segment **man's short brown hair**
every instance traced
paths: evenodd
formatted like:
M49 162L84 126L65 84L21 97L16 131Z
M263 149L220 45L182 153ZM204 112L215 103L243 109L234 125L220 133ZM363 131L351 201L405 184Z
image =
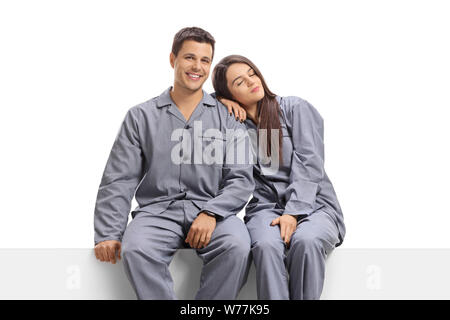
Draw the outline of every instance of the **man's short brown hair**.
M180 50L184 41L189 40L193 40L197 42L204 43L209 43L212 47L212 58L214 55L214 50L215 40L212 35L208 32L198 27L186 27L177 32L174 38L172 48L172 52L176 57Z

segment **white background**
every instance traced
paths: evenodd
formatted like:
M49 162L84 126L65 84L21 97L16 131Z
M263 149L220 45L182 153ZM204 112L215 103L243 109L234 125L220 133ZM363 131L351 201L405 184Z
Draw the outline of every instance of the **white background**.
M400 247L449 247L450 210L448 206L450 173L449 129L450 85L450 5L445 1L268 1L126 1L1 1L0 8L0 135L1 148L0 183L1 211L0 248L93 247L93 213L97 190L114 138L128 108L158 95L173 83L173 71L168 63L173 35L182 27L195 25L207 29L217 40L214 64L225 55L237 53L247 56L258 65L272 91L280 95L295 95L306 99L318 109L325 121L326 170L334 185L344 212L347 234L343 247L351 248ZM210 93L213 87L208 79L205 89Z

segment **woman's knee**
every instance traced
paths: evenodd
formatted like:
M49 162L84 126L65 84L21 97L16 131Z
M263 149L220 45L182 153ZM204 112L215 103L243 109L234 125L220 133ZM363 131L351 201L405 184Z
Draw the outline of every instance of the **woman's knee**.
M252 243L252 251L254 255L262 254L266 255L271 254L269 255L274 255L283 256L284 252L285 246L281 239L282 238L278 239L268 237L266 238L258 239Z
M320 236L320 235L312 233L313 232L295 232L292 237L291 242L291 249L295 249L294 250L298 249L307 251L314 250L321 250L324 246L323 240Z

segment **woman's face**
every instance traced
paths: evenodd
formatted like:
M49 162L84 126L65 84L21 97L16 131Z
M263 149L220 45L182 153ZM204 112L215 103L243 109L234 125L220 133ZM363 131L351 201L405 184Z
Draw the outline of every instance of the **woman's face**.
M226 73L227 83L228 88L234 99L244 107L249 106L255 104L264 97L264 89L261 82L260 78L256 75L253 69L248 65L244 63L236 63L231 65L230 65Z

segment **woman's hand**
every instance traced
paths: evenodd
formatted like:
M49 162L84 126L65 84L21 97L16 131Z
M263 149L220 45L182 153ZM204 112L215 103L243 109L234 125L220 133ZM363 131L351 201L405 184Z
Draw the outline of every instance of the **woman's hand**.
M246 113L245 109L240 106L237 102L223 98L218 97L219 101L226 106L231 116L234 113L236 120L240 119L240 122L243 122L246 118Z
M286 244L289 247L291 237L294 231L296 230L297 226L297 218L294 216L287 214L285 214L275 219L271 222L271 226L280 225L281 238Z

